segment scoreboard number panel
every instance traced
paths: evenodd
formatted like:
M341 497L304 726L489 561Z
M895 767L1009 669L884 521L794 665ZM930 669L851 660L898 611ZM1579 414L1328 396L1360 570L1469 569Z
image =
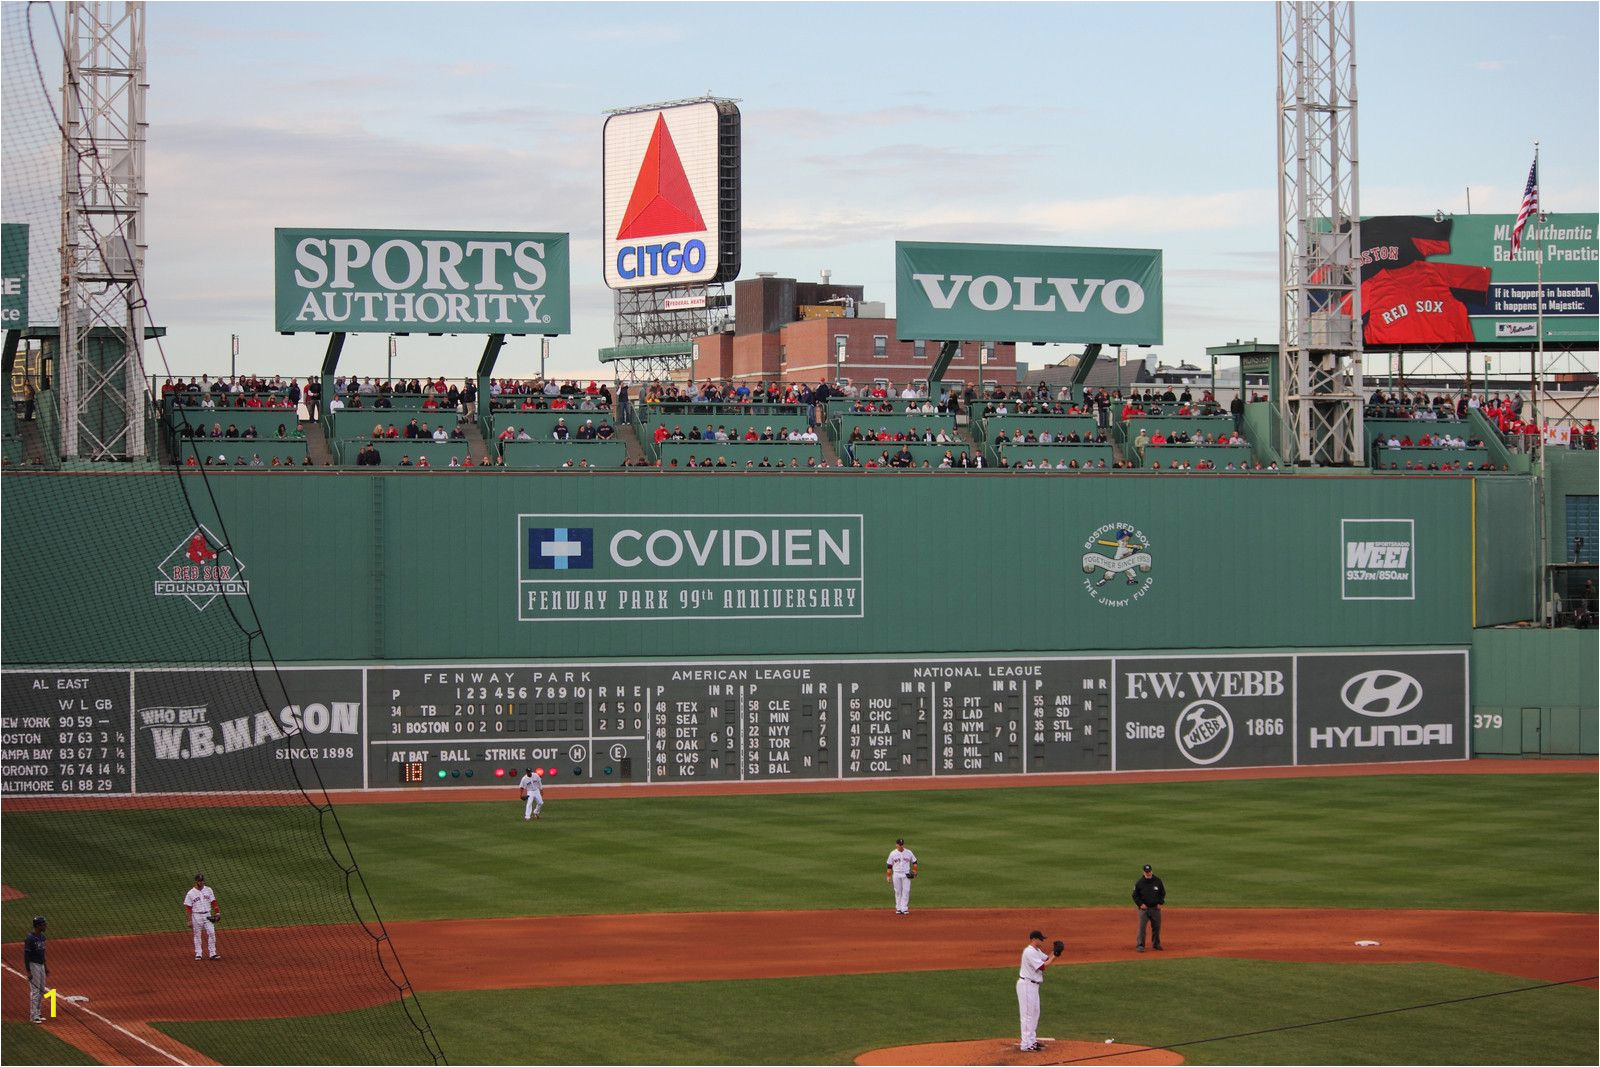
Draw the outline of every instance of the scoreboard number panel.
M294 761L315 758L324 781L334 788L423 788L512 785L531 768L553 785L950 777L1468 758L1467 651L1440 649L1331 653L867 659L581 664L510 664L285 668L285 698L264 709L248 669L22 669L3 672L0 791L9 796L281 790Z

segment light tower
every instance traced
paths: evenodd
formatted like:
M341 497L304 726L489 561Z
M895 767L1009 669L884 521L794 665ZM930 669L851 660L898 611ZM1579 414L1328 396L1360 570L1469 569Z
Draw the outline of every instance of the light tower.
M1357 123L1353 3L1349 2L1281 2L1277 3L1278 57L1278 137L1281 312L1278 381L1285 456L1300 464L1351 465L1363 462L1363 411Z
M143 458L146 449L144 360L145 304L143 291L147 65L144 3L74 2L65 6L63 82L62 254L58 382L61 390L62 455L94 459Z

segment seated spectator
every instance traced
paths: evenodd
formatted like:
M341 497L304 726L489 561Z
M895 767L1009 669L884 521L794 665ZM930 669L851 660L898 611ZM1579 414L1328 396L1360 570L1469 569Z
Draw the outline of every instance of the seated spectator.
M375 440L385 438L385 432L381 423L375 424L370 437Z
M449 437L452 440L465 440L466 436L463 428L459 423L450 430Z
M592 419L587 419L578 429L575 436L577 440L588 441L596 440L596 432Z
M413 466L411 458L408 453L403 455L398 465L404 467L408 467Z
M614 435L614 429L608 420L603 419L595 431L595 437L599 440L610 440Z
M238 439L240 436L239 430L235 424L230 423L223 436L229 439Z
M524 426L516 430L515 439L521 441L530 441L534 439Z
M424 454L419 456L417 463L417 468L429 468L431 465L426 454Z
M445 443L449 437L448 433L442 425L433 430L432 435L432 440L437 443Z
M566 441L570 439L570 434L564 418L559 418L552 432L552 437L557 440Z
M407 439L415 439L419 437L421 432L417 419L413 418L404 429L403 436Z

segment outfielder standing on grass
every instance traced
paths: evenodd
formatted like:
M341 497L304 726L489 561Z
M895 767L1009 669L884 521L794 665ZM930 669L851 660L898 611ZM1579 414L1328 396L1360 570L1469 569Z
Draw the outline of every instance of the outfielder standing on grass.
M189 890L184 899L184 906L189 915L193 936L194 960L202 959L202 931L209 937L210 960L220 960L217 947L216 923L220 916L220 907L215 893L205 882L203 874L197 872L194 878L194 887Z
M889 853L886 866L886 880L890 882L894 893L896 914L907 915L909 911L910 880L915 879L917 872L917 858L913 852L906 848L904 838L896 840L896 848Z
M541 789L542 783L541 777L533 768L529 768L526 775L519 781L520 797L524 802L524 820L538 819L543 806Z
M1051 953L1046 953L1044 946L1045 934L1035 929L1029 936L1029 944L1022 950L1017 990L1021 1027L1020 1050L1024 1052L1038 1052L1042 1050L1038 1043L1037 1031L1040 1014L1040 988L1043 970L1064 952L1064 942L1058 939L1053 942Z
M42 1002L47 988L46 941L46 918L37 915L32 922L32 932L24 939L24 961L30 989L30 1017L32 1022L41 1024L46 1021L42 1013Z

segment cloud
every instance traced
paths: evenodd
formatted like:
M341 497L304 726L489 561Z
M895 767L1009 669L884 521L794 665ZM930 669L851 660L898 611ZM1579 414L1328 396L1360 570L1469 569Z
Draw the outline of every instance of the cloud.
M1484 71L1498 71L1506 69L1510 65L1510 61L1504 60L1483 60L1476 63L1476 69Z

